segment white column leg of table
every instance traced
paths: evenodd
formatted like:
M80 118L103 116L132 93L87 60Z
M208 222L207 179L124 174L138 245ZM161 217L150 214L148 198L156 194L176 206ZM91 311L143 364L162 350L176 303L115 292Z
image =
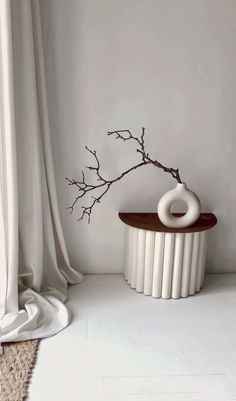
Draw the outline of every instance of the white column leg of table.
M192 251L193 237L193 233L187 233L189 234L185 234L184 247L183 266L182 270L181 291L181 297L187 297L189 294L190 271L191 267Z
M130 284L131 288L136 288L136 283L137 265L137 252L138 246L137 248L138 240L138 229L134 228L132 228L132 260L131 269Z
M199 255L199 256L197 272L196 287L196 292L199 292L200 290L202 278L202 275L204 275L205 267L205 257L206 251L205 253L206 247L206 237L207 233L205 232L201 232L200 235Z
M173 273L173 260L174 252L175 238L175 234L171 233L166 233L165 236L164 258L163 266L163 270L162 291L162 298L170 298L171 294L172 275Z
M136 291L139 292L143 292L144 288L144 278L145 258L145 249L146 235L146 231L144 230L139 230L138 233L138 240L137 259L137 268L136 287Z
M208 232L206 232L205 235L205 241L203 253L203 264L202 268L201 283L200 288L202 288L204 282L205 272L206 265L207 251L208 234Z
M128 226L125 231L125 261L124 276L127 281L128 279L129 271L131 263L131 237L132 233L130 228Z
M129 265L127 279L128 284L131 284L132 268L133 268L134 260L136 257L136 250L135 233L135 229L132 227L129 228L130 234L130 244L129 261Z
M176 233L175 238L175 243L174 258L173 267L172 288L171 297L174 298L179 298L181 295L181 289L182 269L183 261L184 241L184 236L186 236L182 233Z
M197 272L199 257L198 259L199 254L200 234L199 232L195 232L193 236L193 241L192 258L191 269L190 278L189 295L194 295L195 293L196 284Z
M145 257L145 262L144 283L144 294L147 295L151 295L152 293L153 272L154 253L155 247L155 232L151 231L146 231L146 236Z
M161 297L162 288L163 268L164 249L165 241L165 234L158 231L155 235L155 245L154 260L153 275L152 296L157 298Z

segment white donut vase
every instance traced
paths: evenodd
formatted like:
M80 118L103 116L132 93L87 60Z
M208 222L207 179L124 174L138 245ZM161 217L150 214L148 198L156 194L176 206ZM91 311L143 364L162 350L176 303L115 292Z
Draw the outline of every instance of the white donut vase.
M188 189L187 188L185 183L178 183L174 189L167 192L162 196L158 203L157 212L160 219L163 224L168 227L179 228L189 227L196 222L200 215L200 211L201 207L200 201L196 194ZM179 217L174 216L171 212L171 208L172 204L177 201L182 201L186 203L188 210L183 216Z

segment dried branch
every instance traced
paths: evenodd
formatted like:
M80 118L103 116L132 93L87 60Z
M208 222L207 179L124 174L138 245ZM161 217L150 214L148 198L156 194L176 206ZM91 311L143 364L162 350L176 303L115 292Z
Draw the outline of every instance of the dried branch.
M89 223L90 221L92 211L95 205L100 202L103 197L114 183L119 181L126 175L142 166L152 165L161 169L165 172L169 173L178 183L182 183L179 173L179 169L170 168L151 158L145 149L145 144L144 140L145 132L145 128L142 128L142 133L140 137L136 137L128 130L117 130L108 132L108 136L115 136L117 140L127 141L130 140L137 142L137 147L136 151L141 154L142 160L140 163L136 164L122 173L116 178L109 180L103 177L101 171L101 166L95 149L94 151L85 146L86 150L92 155L95 160L95 166L86 166L87 169L95 172L98 184L87 184L84 172L82 170L82 179L79 181L72 179L66 178L68 185L77 187L79 193L73 202L71 206L67 208L72 214L75 206L79 200L89 193L93 191L101 190L97 196L92 195L91 197L92 201L89 206L82 206L82 214L78 221L83 220L86 215Z

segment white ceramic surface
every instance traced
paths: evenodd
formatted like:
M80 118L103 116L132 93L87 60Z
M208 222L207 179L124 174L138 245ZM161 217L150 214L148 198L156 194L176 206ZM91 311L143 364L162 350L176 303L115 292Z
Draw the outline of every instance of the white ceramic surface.
M170 227L182 228L190 226L195 223L199 216L201 207L200 201L196 194L188 189L185 183L177 183L175 188L165 193L161 198L158 203L157 211L159 217L161 221L165 226ZM174 216L171 212L171 207L175 201L181 201L185 202L188 208L187 212L183 216L179 217Z
M130 286L138 292L158 298L175 298L186 297L200 291L203 282L205 271L207 231L188 233L169 233L155 232L126 226L126 232L127 237L126 244L126 250L124 276Z

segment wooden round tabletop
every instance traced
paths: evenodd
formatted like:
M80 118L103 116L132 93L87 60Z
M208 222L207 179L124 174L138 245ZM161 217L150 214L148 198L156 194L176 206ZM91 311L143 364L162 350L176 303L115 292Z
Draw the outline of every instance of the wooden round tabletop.
M118 214L122 222L132 227L138 228L140 229L158 232L180 233L184 233L199 232L209 230L217 224L217 220L214 214L210 213L201 213L199 218L192 226L184 228L173 228L167 227L161 223L157 213L122 213L122 212ZM184 215L179 213L173 213L176 217Z

